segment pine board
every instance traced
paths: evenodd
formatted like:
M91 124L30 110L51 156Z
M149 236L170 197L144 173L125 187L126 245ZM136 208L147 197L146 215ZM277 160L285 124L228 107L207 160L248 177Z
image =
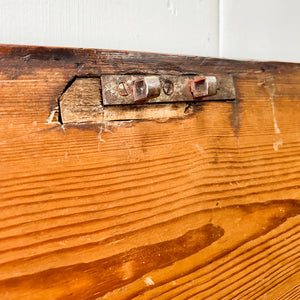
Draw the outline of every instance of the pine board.
M237 61L209 58L102 50L53 48L1 45L0 50L0 176L1 211L0 222L0 299L282 299L299 299L300 261L299 220L300 178L300 64ZM75 76L100 76L104 74L126 74L130 73L157 74L234 74L238 99L232 102L205 102L194 105L191 115L160 121L154 120L73 124L48 123L47 119L68 82Z

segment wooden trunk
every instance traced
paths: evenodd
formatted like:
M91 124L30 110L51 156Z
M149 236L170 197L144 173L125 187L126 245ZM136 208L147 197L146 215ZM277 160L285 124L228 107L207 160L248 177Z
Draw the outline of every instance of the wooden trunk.
M299 299L300 263L299 219L300 179L300 64L243 61L119 51L14 46L2 45L0 49L0 120L1 190L0 241L0 299L265 299ZM153 111L147 112L139 120L91 122L62 124L55 120L59 98L75 76L97 78L104 74L169 74L176 75L204 73L208 75L233 74L238 98L233 101L204 101L191 104L178 115L169 115L156 119ZM156 110L168 113L169 108L160 106Z

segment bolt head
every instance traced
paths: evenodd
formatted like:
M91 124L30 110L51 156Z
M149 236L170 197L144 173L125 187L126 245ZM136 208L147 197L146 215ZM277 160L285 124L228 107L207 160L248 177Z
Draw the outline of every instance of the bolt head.
M206 79L206 77L201 77L203 78L198 78L192 81L190 86L191 90L191 92L194 98L196 98L203 97L208 95L208 87Z
M193 96L193 98L201 98L206 96L215 95L217 92L217 80L215 76L206 76L208 77L203 77L194 79L191 83L190 85L190 89Z
M148 77L143 77L145 78L135 80L133 84L133 92L134 100L136 103L140 102L144 102L153 98L159 97L161 88L159 78L155 76L150 76Z

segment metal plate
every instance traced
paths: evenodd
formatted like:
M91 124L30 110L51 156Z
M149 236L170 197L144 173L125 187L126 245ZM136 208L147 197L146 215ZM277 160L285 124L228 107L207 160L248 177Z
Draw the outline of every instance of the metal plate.
M152 76L158 76L161 84L161 94L156 98L150 99L145 103L165 103L176 102L197 101L220 100L233 100L236 98L236 94L234 82L232 75L226 75L216 76L218 84L217 89L217 94L209 96L194 99L190 89L190 83L196 79L205 76L200 74L198 75L185 76L163 75L165 76L156 75ZM124 105L133 104L140 105L134 101L133 92L133 81L143 78L143 75L104 75L101 77L102 91L103 105Z

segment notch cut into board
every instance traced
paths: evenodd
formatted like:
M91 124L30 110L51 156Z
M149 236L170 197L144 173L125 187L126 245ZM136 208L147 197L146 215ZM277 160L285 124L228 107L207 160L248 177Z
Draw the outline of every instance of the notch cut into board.
M190 113L186 109L186 103L174 103L134 105L110 106L103 107L101 95L101 91L100 78L75 78L75 79L59 99L59 103L60 119L63 124L70 123L95 122L117 121L134 120L163 120L171 118L181 118Z

